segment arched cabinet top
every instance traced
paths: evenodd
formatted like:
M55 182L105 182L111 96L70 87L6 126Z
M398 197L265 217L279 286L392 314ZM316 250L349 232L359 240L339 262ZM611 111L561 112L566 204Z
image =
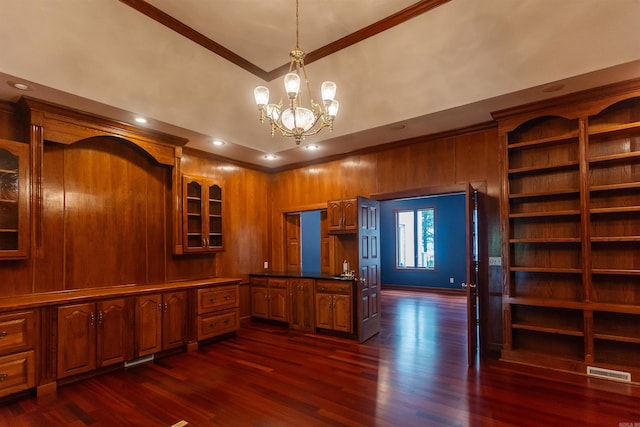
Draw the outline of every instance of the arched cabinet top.
M45 140L67 145L93 137L106 136L115 137L127 141L143 150L160 164L174 166L176 162L176 157L180 157L182 148L188 141L187 139L152 130L141 128L125 123L71 109L54 104L27 97L23 97L20 102L24 110L28 114L27 118L30 128L39 127Z
M573 93L516 107L498 111L492 113L493 118L498 122L500 135L510 132L532 120L545 116L552 116L569 120L580 119L595 115L616 104L628 99L640 96L640 79L635 79L618 83Z

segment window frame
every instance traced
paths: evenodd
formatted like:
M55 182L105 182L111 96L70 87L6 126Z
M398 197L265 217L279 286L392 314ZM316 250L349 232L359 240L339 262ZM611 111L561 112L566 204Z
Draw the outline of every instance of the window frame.
M436 231L437 213L436 206L430 205L413 208L396 208L393 210L394 216L394 269L397 271L409 271L432 272L437 271ZM414 221L414 231L417 227L417 215L420 211L424 211L430 209L433 213L433 234L434 256L433 267L417 267L417 254L415 250L418 243L418 233L414 233L413 246L414 244L414 266L410 267L402 266L399 265L399 258L400 248L398 244L400 225L398 221L399 213L406 212L412 212Z

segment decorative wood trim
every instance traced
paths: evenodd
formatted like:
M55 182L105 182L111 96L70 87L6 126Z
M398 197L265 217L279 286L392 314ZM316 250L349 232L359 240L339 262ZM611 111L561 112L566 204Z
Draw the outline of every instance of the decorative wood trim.
M233 285L240 283L241 279L235 278L211 278L207 279L171 282L142 285L130 284L95 288L57 291L35 294L29 294L0 298L0 312L11 311L27 308L45 307L61 303L70 304L109 298L140 295L154 293L193 289L210 286ZM43 317L43 325L47 324L44 315Z
M581 91L553 98L490 113L493 118L500 123L500 132L509 132L521 124L533 118L539 117L544 111L555 110L553 114L570 119L596 114L608 106L633 96L640 96L640 78L639 78ZM602 106L604 100L607 104Z
M143 0L120 0L121 2L212 52L224 58L243 69L266 81L270 81L288 72L289 64L284 64L271 71L266 71L195 30L163 11ZM309 64L348 47L400 24L450 1L451 0L422 0L410 6L377 22L306 54L305 63Z
M152 130L140 128L124 123L72 109L55 104L29 98L24 96L20 101L24 109L30 112L32 123L43 127L43 139L65 144L71 144L83 139L99 136L109 136L122 138L141 148L160 164L174 166L175 158L175 146L181 147L187 144L187 139Z

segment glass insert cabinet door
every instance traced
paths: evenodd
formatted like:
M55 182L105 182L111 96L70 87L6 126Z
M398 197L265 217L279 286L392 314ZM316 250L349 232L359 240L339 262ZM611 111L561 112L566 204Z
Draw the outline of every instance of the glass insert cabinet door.
M222 188L204 178L183 176L183 249L185 253L209 252L222 250Z
M27 144L0 139L0 259L15 259L26 258L28 254L29 236L29 224L28 169L28 158L29 148Z

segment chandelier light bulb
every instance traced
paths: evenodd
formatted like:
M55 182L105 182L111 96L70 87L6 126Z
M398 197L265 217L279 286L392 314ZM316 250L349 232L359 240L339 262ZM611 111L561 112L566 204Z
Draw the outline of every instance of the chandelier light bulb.
M330 118L332 121L337 115L337 114L339 107L339 102L336 100L331 100L327 102L326 112L327 114Z
M263 86L259 86L254 89L254 95L256 103L259 107L263 107L267 105L269 100L269 90L267 87Z
M330 81L326 81L322 83L321 88L322 97L323 101L333 100L335 96L337 87L335 83Z
M284 78L284 83L285 89L287 94L290 99L294 99L298 95L300 88L300 78L298 74L292 72L286 74Z

